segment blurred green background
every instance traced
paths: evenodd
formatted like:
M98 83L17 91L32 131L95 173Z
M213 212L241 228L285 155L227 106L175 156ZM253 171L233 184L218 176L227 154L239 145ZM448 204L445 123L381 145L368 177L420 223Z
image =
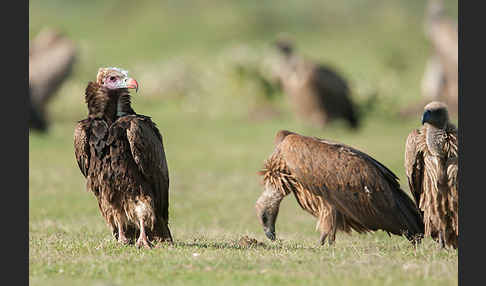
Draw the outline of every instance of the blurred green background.
M429 239L415 252L404 238L390 237L381 232L364 235L338 235L336 248L317 248L318 233L314 232L315 219L300 209L292 195L283 201L277 225L277 234L282 240L276 243L267 241L255 215L254 204L262 189L256 173L273 149L273 139L276 132L283 129L343 142L366 152L385 164L399 176L403 190L409 191L403 167L405 138L412 129L419 127L420 118L402 118L397 114L400 108L420 101L420 83L430 48L424 34L424 1L415 0L281 1L113 1L31 0L29 4L29 39L45 27L57 27L78 45L78 56L73 72L49 105L50 131L46 134L31 133L29 139L29 270L31 285L69 285L112 281L117 285L168 283L185 285L200 284L263 285L273 283L293 285L304 282L310 286L328 282L334 285L457 285L457 251L440 251ZM163 134L170 176L170 222L176 246L147 251L121 246L112 241L92 194L85 191L85 181L75 162L73 147L73 130L77 121L86 117L87 111L84 101L84 89L89 81L95 80L97 69L105 66L117 66L126 69L140 84L139 93L133 95L132 106L139 113L151 116ZM269 100L261 83L236 72L238 65L258 66L269 52L271 43L283 32L295 39L298 53L334 67L350 81L353 98L365 112L362 128L355 133L339 120L319 130L295 119L282 93ZM268 247L243 250L236 243L243 234L265 243ZM450 17L457 20L457 1L445 1ZM261 105L278 111L279 116L258 116ZM367 109L367 103L374 94L378 101Z

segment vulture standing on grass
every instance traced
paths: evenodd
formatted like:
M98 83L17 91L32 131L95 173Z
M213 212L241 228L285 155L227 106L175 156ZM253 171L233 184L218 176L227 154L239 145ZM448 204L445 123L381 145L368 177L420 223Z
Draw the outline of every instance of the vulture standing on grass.
M80 121L75 128L74 137L75 156L81 171L87 180L87 188L96 196L100 210L115 237L121 243L128 243L138 234L137 246L151 247L151 241L164 241L173 242L168 225L168 205L169 177L161 133L149 117L136 114L130 105L130 95L127 88L138 88L138 83L127 75L127 71L117 68L99 68L96 82L90 82L86 88L85 97L88 108L88 118Z
M321 232L320 244L324 244L327 237L330 246L334 243L337 230L348 232L354 230L359 233L380 230L397 235L404 235L413 243L419 242L424 232L424 227L420 213L415 202L402 190L394 173L370 156L347 145L313 137L304 136L288 131L282 130L277 133L275 141L276 147L264 164L264 168L260 173L263 177L264 190L256 203L257 216L262 224L266 235L271 240L275 239L275 224L281 202L286 195L293 193L299 204L303 209L318 219L316 227Z
M458 162L458 147L457 130L455 126L449 122L447 106L443 103L435 101L425 105L422 121L422 128L414 130L408 135L405 150L405 167L410 189L422 212L425 226L425 234L437 241L443 246L451 246L457 249L459 232L458 223L458 188L457 184Z
M289 99L298 117L319 127L323 127L329 122L335 119L342 119L346 120L351 128L357 128L359 123L356 107L352 101L351 97L351 93L346 80L341 76L331 69L325 66L305 60L295 53L293 47L292 43L286 40L278 40L275 45L282 56L282 64L277 70L277 77Z

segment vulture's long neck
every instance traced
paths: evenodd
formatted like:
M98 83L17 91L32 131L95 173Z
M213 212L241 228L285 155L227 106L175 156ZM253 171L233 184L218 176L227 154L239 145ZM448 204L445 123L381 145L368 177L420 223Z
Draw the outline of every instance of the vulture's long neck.
M122 89L120 90L119 91L119 95L117 103L117 109L116 116L119 117L123 117L121 116L136 114L134 110L131 107L131 97L129 92L128 89Z
M439 157L443 157L445 155L444 144L445 146L445 141L447 137L447 133L446 128L439 128L434 126L430 124L427 124L426 129L426 143L429 150L432 154Z
M300 57L299 59L298 55L292 54L283 54L282 57L282 64L280 68L280 77L284 86L288 86L290 83L294 83L296 78L298 75L297 69L300 62Z
M86 91L86 102L88 106L89 118L104 119L108 124L112 124L117 118L117 108L118 102L120 95L120 90L109 90L95 83L90 83Z

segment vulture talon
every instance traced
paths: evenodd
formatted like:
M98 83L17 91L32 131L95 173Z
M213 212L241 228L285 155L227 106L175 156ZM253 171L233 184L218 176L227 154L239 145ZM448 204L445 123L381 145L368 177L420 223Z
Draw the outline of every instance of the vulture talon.
M144 247L145 249L149 249L153 248L152 244L147 240L142 240L138 239L136 243L136 247L139 248L140 248Z
M128 238L120 236L118 240L119 243L123 245L127 245L130 244L130 240Z

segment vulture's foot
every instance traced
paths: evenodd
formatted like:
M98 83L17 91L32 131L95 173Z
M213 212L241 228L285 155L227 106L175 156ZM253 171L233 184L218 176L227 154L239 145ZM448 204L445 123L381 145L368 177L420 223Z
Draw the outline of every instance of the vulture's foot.
M140 223L140 235L136 243L136 246L139 248L143 247L142 246L147 249L151 249L152 248L152 244L148 241L143 220L141 220Z
M152 247L152 245L147 239L146 237L145 239L139 238L136 243L137 248L139 248L143 247L147 249L151 249Z
M445 249L446 248L445 241L444 237L442 232L439 233L438 244L439 244L438 248L443 249Z
M126 245L130 244L130 240L125 237L120 237L118 240L119 243L125 245Z
M120 231L118 237L118 242L124 245L128 245L130 242L130 241L125 235L123 231Z

